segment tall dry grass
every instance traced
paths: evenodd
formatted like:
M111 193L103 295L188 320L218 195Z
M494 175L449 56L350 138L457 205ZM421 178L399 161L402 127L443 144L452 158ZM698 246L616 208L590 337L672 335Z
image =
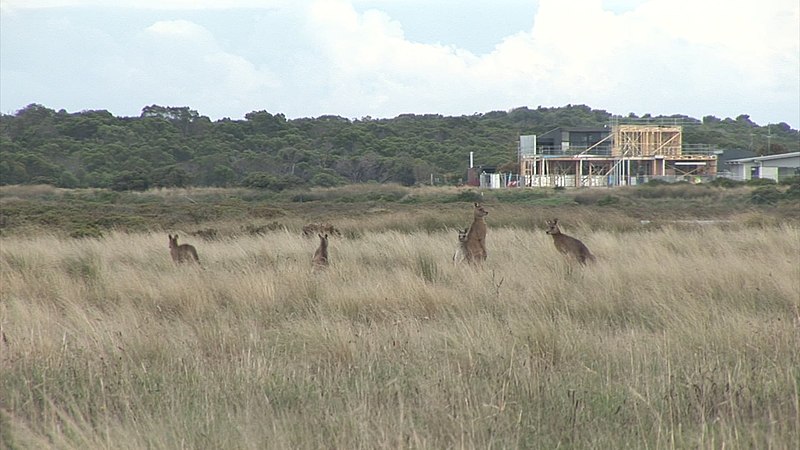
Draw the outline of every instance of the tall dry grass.
M331 268L322 274L311 272L311 258L318 241L285 231L204 242L183 238L196 245L205 269L171 263L166 234L111 234L101 239L65 240L51 236L3 238L0 242L0 403L0 443L9 448L545 448L794 448L800 447L800 229L794 226L750 228L686 227L623 233L565 228L597 254L598 263L582 269L560 256L544 231L489 226L488 260L480 270L452 263L454 232L365 232L330 241Z

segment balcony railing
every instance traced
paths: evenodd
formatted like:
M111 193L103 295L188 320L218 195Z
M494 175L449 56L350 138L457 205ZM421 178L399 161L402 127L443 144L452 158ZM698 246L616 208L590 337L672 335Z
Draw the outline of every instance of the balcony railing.
M610 157L612 153L611 145L601 145L603 144L594 147L584 146L571 146L566 149L556 146L538 146L535 153L525 152L520 152L520 157L531 157L536 155L555 156L573 156L581 154ZM688 156L709 156L719 154L719 149L715 146L704 144L683 144L681 150L681 155Z

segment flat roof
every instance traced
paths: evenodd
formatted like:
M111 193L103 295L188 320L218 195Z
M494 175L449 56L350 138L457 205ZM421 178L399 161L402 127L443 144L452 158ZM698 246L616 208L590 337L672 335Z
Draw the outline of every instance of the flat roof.
M791 152L789 153L777 154L746 158L728 160L727 163L743 163L759 161L779 159L800 157L800 152Z

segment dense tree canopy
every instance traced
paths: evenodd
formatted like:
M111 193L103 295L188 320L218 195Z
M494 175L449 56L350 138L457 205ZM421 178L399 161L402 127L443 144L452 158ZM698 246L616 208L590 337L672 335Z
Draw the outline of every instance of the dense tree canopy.
M476 165L511 167L516 161L517 139L520 134L540 134L560 126L604 126L613 118L606 112L575 104L557 108L525 108L456 117L405 114L391 119L351 119L335 116L293 119L261 110L248 113L243 120L212 120L187 107L146 106L139 117L116 117L106 110L68 113L32 104L13 115L0 115L0 184L45 183L63 187L104 187L120 190L141 190L149 187L198 186L247 186L278 190L299 186L330 186L371 181L391 181L409 185L434 179L454 183L464 180L470 152L474 152ZM761 154L800 150L799 132L782 123L766 127L755 124L745 114L734 119L709 116L699 120L683 116L672 116L684 123L684 142L716 145L722 149L749 149Z

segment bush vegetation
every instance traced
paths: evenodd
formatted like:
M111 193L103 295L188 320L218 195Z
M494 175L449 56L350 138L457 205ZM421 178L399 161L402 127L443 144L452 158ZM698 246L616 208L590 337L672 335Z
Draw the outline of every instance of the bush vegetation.
M494 215L500 217L505 224L528 229L542 224L546 218L575 216L592 228L619 231L629 230L641 221L708 219L730 221L741 215L757 214L770 223L800 219L800 188L796 185L744 186L727 188L687 184L627 187L608 189L509 189L485 190L476 188L436 187L406 187L395 184L366 183L329 188L293 189L277 192L238 188L159 188L141 192L118 192L101 189L66 189L35 185L0 187L0 235L56 234L60 236L97 237L112 231L133 232L176 230L203 235L204 230L211 229L223 238L264 229L283 229L298 230L307 222L332 220L355 225L350 231L358 235L360 229L371 231L435 229L436 224L448 227L464 227L464 208L477 201L492 205Z
M391 182L406 186L429 183L432 177L437 184L455 185L466 181L467 157L473 151L478 165L506 171L517 164L517 137L522 134L541 134L560 126L606 126L613 117L608 112L577 104L554 108L522 108L456 117L408 114L389 119L349 119L336 116L290 119L279 113L253 111L240 120L223 119L214 122L191 108L153 105L145 107L139 117L117 117L104 110L70 113L32 104L13 114L0 114L0 184L50 184L65 188L105 188L121 191L140 191L162 187L227 187L238 186L274 191L305 187L331 187L354 183ZM761 126L752 122L747 115L722 120L709 116L701 120L677 115L669 117L685 123L683 141L688 144L707 144L723 149L750 149L760 154L800 151L800 134L785 123Z

